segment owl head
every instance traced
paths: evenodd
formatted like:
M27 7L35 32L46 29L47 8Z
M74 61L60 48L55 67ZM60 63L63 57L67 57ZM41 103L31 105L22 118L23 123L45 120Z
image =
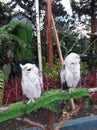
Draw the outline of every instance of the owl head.
M65 65L74 64L80 63L80 56L78 54L74 53L70 53L69 56L68 54L64 61L64 63Z
M38 74L38 70L39 71L35 64L27 63L24 65L20 64L21 69L22 71L22 75L27 75L34 74Z

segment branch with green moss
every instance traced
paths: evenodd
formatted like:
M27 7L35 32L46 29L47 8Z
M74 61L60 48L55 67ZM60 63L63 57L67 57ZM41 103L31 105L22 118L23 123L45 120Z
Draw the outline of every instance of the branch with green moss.
M53 105L54 102L64 100L68 100L72 98L75 99L77 99L84 96L89 96L88 89L84 88L79 88L74 91L72 92L63 92L60 90L59 89L55 90L49 90L43 93L40 98L35 99L35 102L34 103L30 102L30 103L25 105L24 102L21 101L21 102L14 103L8 106L8 110L4 111L0 111L0 122L5 121L9 119L12 119L23 115L24 113L25 115L25 109L27 113L29 113L35 110L40 108L44 108L44 107L53 111L56 111L55 105Z

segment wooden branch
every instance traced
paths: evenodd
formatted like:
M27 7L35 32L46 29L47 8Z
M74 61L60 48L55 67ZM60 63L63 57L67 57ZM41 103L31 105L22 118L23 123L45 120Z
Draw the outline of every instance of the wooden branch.
M53 128L55 120L55 113L52 111L48 110L48 119L47 130L53 130Z
M25 110L29 113L37 109L45 107L46 108L53 111L56 111L54 105L53 108L51 104L56 101L64 100L68 100L72 98L75 99L77 99L84 96L89 96L89 93L87 88L77 88L79 89L75 89L75 91L71 92L62 92L62 91L58 89L54 90L50 90L43 93L40 98L36 99L35 98L35 103L33 104L32 102L26 105L27 104L23 104L25 103L21 101L21 102L14 103L9 105L8 108L8 110L3 111L1 107L0 116L0 122L1 122L11 119L16 118L25 114Z
M65 42L64 42L61 44L59 45L64 48L66 52L65 55L66 57L67 55L67 47L65 46Z
M0 111L6 111L10 108L7 106L2 107L4 106L0 107Z
M75 104L73 99L70 99L70 103L72 107L73 111L75 108Z
M94 92L96 92L97 90L97 88L89 88L88 91L89 93Z
M66 122L70 119L73 117L71 116L73 116L79 112L79 110L82 108L83 102L81 97L79 100L79 105L77 105L77 107L73 110L70 112L63 112L62 118L60 122L58 124L54 129L55 130L60 130L60 129L65 123ZM32 121L30 119L26 118L22 119L23 118L16 118L17 120L21 120L31 125L36 127L41 128L44 130L49 130L47 126L48 125L43 125L43 124ZM90 93L93 92L96 92L97 90L97 88L90 88L86 90ZM84 88L83 87L83 89L84 89Z
M70 116L72 116L78 113L81 108L83 104L83 102L82 98L80 99L79 100L79 104L76 108L76 109L70 112L69 113Z
M56 42L58 52L61 65L63 65L63 58L61 49L59 40L58 36L57 31L54 20L53 15L52 16L52 20L54 31Z
M65 125L65 121L66 122L71 118L70 115L67 114L67 115L63 117L63 119L59 122L58 126L53 130L60 130L60 129L63 125L64 123Z
M27 108L26 107L27 112L31 112L42 107L43 107L43 106L48 108L48 104L50 104L55 101L62 100L68 100L72 98L77 99L83 96L89 96L89 93L96 92L97 90L97 88L88 88L90 89L84 88L79 88L74 91L72 92L62 92L59 90L49 90L49 91L44 93L39 99L35 99L35 103L34 104L30 103L30 104L26 106ZM0 110L1 110L0 113L0 122L5 121L9 119L15 118L24 114L25 113L25 104L22 102L19 102L12 104L7 107L3 109L2 107ZM75 108L77 109L72 110L71 112L65 113L65 116L63 112L63 116L61 120L58 124L54 130L60 130L60 129L65 122L67 121L75 114L81 109L82 105L82 100L80 100L79 105ZM47 127L47 125L43 125L39 123L29 120L31 119L24 118L23 121L29 123L30 125L38 127L43 129L44 130L48 130ZM16 118L19 120L21 120L21 118Z
M91 42L90 43L88 47L86 49L80 56L84 56L85 54L88 50L95 42L96 40L97 42L97 38Z
M30 120L31 119L25 118L15 118L20 121L20 120L25 122L31 125L36 127L41 128L44 130L48 129L46 128L47 127L41 124Z
M63 112L62 119L59 123L54 129L55 130L60 130L60 129L65 123L66 122L74 115L77 113L79 113L77 112L81 109L83 102L82 104L82 99L83 98L79 99L79 104L75 109L75 110L70 111L72 112ZM46 126L48 125L43 125L39 123L29 120L31 119L25 118L15 118L20 121L21 120L31 125L36 127L41 128L44 130L50 130L54 128L52 128L48 129L50 128Z
M59 123L54 130L60 130L60 129L65 123L66 122L74 115L78 113L78 112L81 108L83 103L82 104L82 100L80 100L80 104L75 108L75 110L70 111L72 112L66 112L64 113L63 111L63 117L61 121Z
M87 35L92 36L97 36L97 33L87 33Z
M69 54L77 44L77 42L75 42L68 51Z

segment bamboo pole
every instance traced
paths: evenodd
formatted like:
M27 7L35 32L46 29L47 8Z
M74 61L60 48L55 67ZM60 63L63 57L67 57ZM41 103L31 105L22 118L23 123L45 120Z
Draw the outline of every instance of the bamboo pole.
M43 78L42 71L42 55L41 46L41 42L40 29L39 15L39 1L37 0L35 0L36 10L36 20L37 34L37 40L38 48L38 52L39 66L40 73L42 80ZM43 80L42 81L42 86L41 84L43 90Z
M56 28L53 16L52 14L52 20L54 32L56 40L56 43L57 47L60 60L61 64L62 66L63 64L63 58L61 49L59 40Z

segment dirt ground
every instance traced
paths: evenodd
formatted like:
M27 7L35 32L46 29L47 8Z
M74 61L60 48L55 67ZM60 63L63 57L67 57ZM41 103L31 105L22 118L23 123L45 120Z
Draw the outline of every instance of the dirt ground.
M71 118L75 119L81 117L90 116L97 115L97 101L91 101L86 98L85 97L85 101L84 99L83 105L80 111L76 115ZM19 121L15 119L13 119L0 123L0 130L21 130L32 127L32 126L22 121ZM47 125L48 121L48 110L44 108L42 108L32 113L23 115L22 118L25 117L34 121L41 123L45 125ZM62 114L61 111L56 113L55 114L55 122L59 122L61 118ZM67 110L65 111L70 111L70 109L71 109L69 105L68 105L63 108L65 108L64 111Z

